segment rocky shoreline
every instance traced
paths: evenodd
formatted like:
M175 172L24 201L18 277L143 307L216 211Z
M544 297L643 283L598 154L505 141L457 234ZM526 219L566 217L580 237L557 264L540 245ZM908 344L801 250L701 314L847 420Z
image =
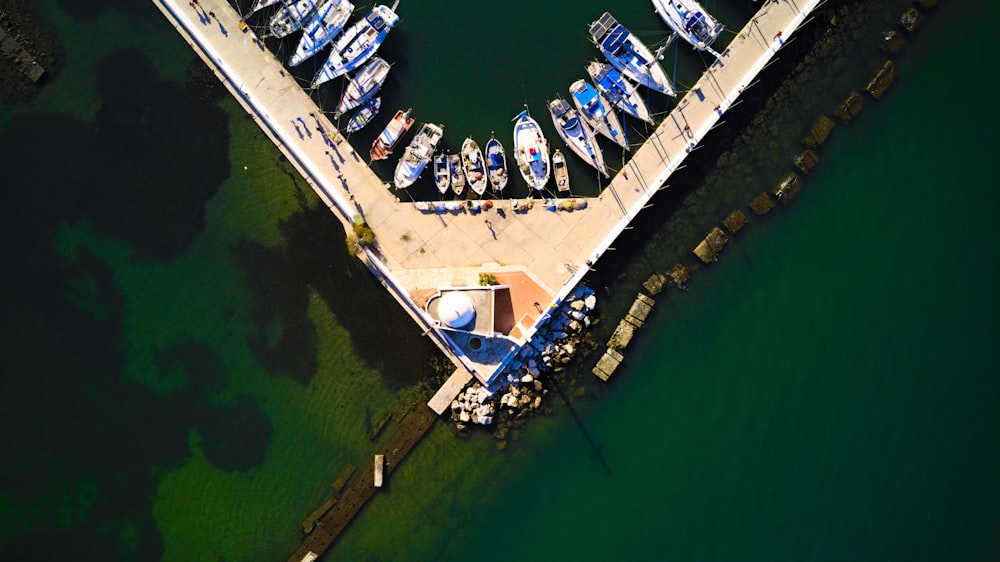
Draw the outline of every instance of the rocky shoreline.
M18 0L0 0L0 25L11 39L33 58L37 65L44 69L47 74L52 72L58 58L59 46L51 35L33 16L30 9ZM22 61L17 55L4 53L0 58L0 102L14 104L26 101L33 95L38 92L47 80L45 73L36 81L24 73Z
M550 414L552 410L547 400L556 377L565 376L566 366L580 349L589 349L594 346L588 339L588 328L597 322L594 317L597 301L595 292L587 286L579 286L553 312L548 321L518 353L497 377L493 388L488 389L476 382L465 389L451 404L450 418L458 435L464 436L475 426L490 427L500 449L506 447L510 431L521 426L528 416L538 413Z

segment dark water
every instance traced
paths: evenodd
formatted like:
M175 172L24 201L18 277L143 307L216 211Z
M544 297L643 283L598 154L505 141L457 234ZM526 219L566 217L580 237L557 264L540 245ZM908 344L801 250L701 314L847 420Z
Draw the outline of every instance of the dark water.
M333 550L330 559L994 560L1000 558L1000 386L997 375L998 253L991 212L1000 202L988 169L997 123L988 105L956 90L989 66L987 37L996 6L972 0L941 5L898 59L902 76L883 103L868 102L860 120L836 131L799 199L742 232L718 263L697 272L690 291L665 293L613 384L580 383L587 393L572 406L602 449L593 452L565 408L534 422L502 453L484 435L460 442L440 423ZM371 420L400 402L400 391L426 375L433 350L367 273L345 254L341 228L243 113L225 97L215 104L184 84L191 52L149 5L52 1L37 7L64 45L66 66L30 105L0 110L4 251L3 437L0 470L0 553L4 559L57 559L276 560L292 552L298 522L328 495L327 486L345 464L367 462ZM401 6L404 22L385 45L401 81L387 107L406 105L445 123L448 143L502 129L526 99L540 114L547 91L563 90L591 54L582 26L606 8L596 4L564 15L552 4L523 4L539 15L524 25L494 17L499 34L440 21L441 10ZM692 244L665 223L643 251L624 251L616 263L599 264L611 314L653 268L664 269ZM645 3L614 13L651 36L659 25ZM532 61L552 50L574 67L509 64L480 71L498 57ZM881 57L874 51L844 73L834 99ZM737 26L751 3L709 3ZM694 75L698 57L682 52L677 75ZM434 23L452 28L458 40L416 31ZM763 163L747 176L766 186L775 173ZM440 82L442 66L463 74L460 88ZM537 52L526 46L541 26L552 35ZM454 44L483 57L473 71ZM775 145L786 163L793 141ZM568 17L566 27L540 23Z

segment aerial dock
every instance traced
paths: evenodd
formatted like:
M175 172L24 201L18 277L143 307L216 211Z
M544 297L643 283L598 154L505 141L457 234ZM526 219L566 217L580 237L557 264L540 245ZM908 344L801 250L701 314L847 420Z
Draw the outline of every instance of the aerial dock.
M504 218L484 223L484 215L462 209L436 213L426 205L399 202L297 83L245 25L227 0L202 0L195 6L184 0L152 0L350 232L355 216L361 216L375 234L377 246L360 248L359 257L418 324L455 363L459 370L428 406L410 416L384 449L386 477L436 417L473 376L484 383L502 369L506 355L479 356L458 340L434 321L424 307L441 288L475 287L483 273L502 280L510 322L504 339L513 349L528 342L558 303L564 300L679 167L808 16L821 0L767 1L677 104L597 198L570 201L573 212L548 211L543 204L526 205L524 200ZM374 492L374 465L368 465L290 560L301 561L324 551ZM321 129L329 134L302 134L300 125L309 132Z

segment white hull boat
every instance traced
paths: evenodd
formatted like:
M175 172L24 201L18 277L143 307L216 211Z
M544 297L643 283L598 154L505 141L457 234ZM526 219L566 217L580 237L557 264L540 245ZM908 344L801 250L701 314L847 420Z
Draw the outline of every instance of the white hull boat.
M593 61L587 65L587 70L599 91L606 96L610 103L630 116L648 123L653 123L646 105L634 85L629 82L610 64Z
M443 152L440 152L434 156L434 175L436 187L442 195L446 193L450 186L451 182L450 160L449 155Z
M417 134L405 150L397 165L394 176L395 186L400 189L407 188L417 180L432 157L436 147L443 135L442 127L429 123L422 125Z
M384 5L377 5L363 19L346 30L335 42L331 53L321 69L314 78L311 85L313 89L326 82L356 69L374 55L389 32L398 21L398 15L390 8Z
M597 145L593 133L579 115L569 104L566 100L560 97L548 103L553 122L557 132L570 149L582 159L607 177L608 175L601 150Z
M528 185L536 190L542 190L549 179L551 171L550 164L549 146L537 122L524 110L517 116L514 128L514 156L521 174Z
M340 32L354 9L354 5L349 0L328 0L303 27L303 34L298 44L295 52L288 62L289 66L294 67L309 59L332 41Z
M590 33L595 44L613 66L634 81L653 90L672 96L677 95L663 69L650 50L606 11L600 18L591 24Z
M449 161L451 176L451 185L452 189L457 196L461 196L464 190L466 184L466 180L460 155L454 154L449 156Z
M291 3L285 3L271 19L269 25L271 35L277 38L283 38L300 29L312 16L316 10L315 0L298 0L297 2Z
M477 143L470 137L463 142L461 151L461 155L463 167L469 187L478 195L482 195L485 191L488 184L488 180L484 163L483 155Z
M696 49L709 52L718 58L720 54L712 49L711 46L723 31L724 26L714 18L694 0L652 0L655 11L672 30Z
M377 93L386 79L391 66L381 57L376 57L371 60L350 80L338 105L335 115L337 117L344 113L361 105Z
M566 160L562 152L557 148L552 155L552 160L556 185L559 192L569 192L570 190L568 171Z
M578 113L587 123L590 128L606 137L627 150L628 146L620 120L609 103L592 85L581 79L573 83L569 89L573 101Z

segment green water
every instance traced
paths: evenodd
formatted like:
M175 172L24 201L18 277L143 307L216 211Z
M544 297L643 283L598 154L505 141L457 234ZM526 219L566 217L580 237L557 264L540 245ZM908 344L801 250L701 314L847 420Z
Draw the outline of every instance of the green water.
M742 231L717 264L698 270L688 292L665 292L612 384L600 385L585 372L573 408L600 450L595 454L565 406L525 427L505 452L482 434L462 442L438 423L331 551L330 560L578 559L583 560L994 560L1000 557L1000 426L995 282L1000 255L990 213L1000 201L987 172L997 121L988 104L954 92L988 66L988 27L998 11L987 1L942 4L897 59L902 75L883 103L868 101L859 121L836 131L798 200ZM390 298L344 250L342 229L234 102L200 102L178 86L192 55L153 8L50 0L39 8L64 44L67 66L30 105L0 109L4 246L10 272L4 279L3 427L0 472L0 552L5 560L36 559L40 543L53 559L282 560L294 549L299 522L328 495L328 485L345 465L370 459L369 425L427 373L434 351ZM502 97L484 72L464 67L449 38L488 61L503 56L521 62L548 52L524 41L536 28L496 17L503 35L441 21L437 4L401 5L403 23L385 45L401 81L384 102L445 122L449 144L503 128L525 100L541 114L546 92L564 89L592 54L581 26L605 9L596 2L570 14L543 44L574 65L501 65ZM608 315L621 308L652 269L667 268L690 240L666 241L667 224L652 233L647 247L598 264ZM614 12L644 34L659 25L644 2ZM709 2L731 26L749 13L751 2ZM827 95L836 98L882 57L873 51ZM442 66L465 74L460 86L433 80ZM682 53L678 76L694 76L697 57ZM750 175L763 189L775 175L764 163ZM561 17L554 3L538 6L539 20ZM144 135L141 117L171 127ZM416 32L433 24L454 30L455 36ZM799 132L778 148L786 162ZM113 158L136 144L130 166ZM115 52L131 48L145 58L112 58ZM129 87L139 102L106 91Z

